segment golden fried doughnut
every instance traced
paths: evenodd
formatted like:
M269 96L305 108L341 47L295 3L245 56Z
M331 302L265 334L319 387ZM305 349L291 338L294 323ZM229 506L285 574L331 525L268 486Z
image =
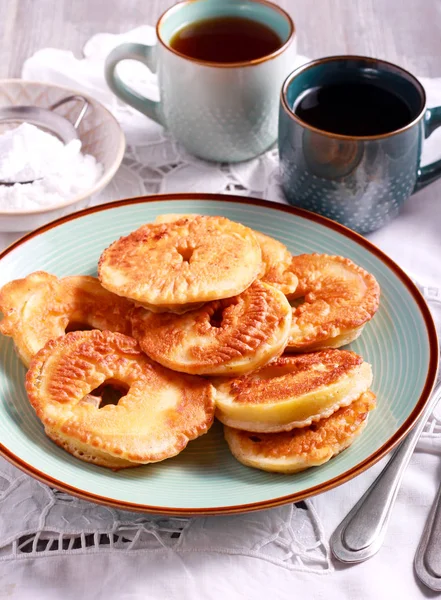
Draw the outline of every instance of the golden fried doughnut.
M0 324L0 332L13 338L18 354L27 367L35 353L43 347L49 339L56 338L64 334L67 328L83 328L104 329L129 335L131 331L129 313L134 304L104 289L95 277L87 276L72 276L59 279L53 275L40 270L24 278L7 283L0 291L0 310L4 316Z
M296 276L290 268L292 257L285 245L273 238L258 231L252 230L257 239L261 248L262 256L262 268L259 277L263 281L272 285L287 295L294 293L296 289L298 281ZM173 222L181 218L193 218L199 215L192 213L182 214L170 213L156 216L155 223L168 223Z
M245 290L258 276L262 264L260 247L252 231L248 228L222 217L198 216L161 224L147 224L115 242L103 252L100 258L98 272L102 285L116 294L127 297L145 306L150 305L162 310L174 310L184 305L203 302L235 296Z
M326 348L337 348L354 340L359 336L365 324L373 317L379 306L380 288L374 276L370 274L347 258L320 254L303 254L292 258L291 269L298 277L298 287L290 299L295 304L297 298L305 301L301 304L293 307L292 326L287 351L302 352Z
M216 388L216 416L224 424L234 428L257 432L268 432L288 431L296 427L308 426L313 422L329 416L339 408L348 405L369 389L372 381L372 367L354 352L330 349L302 355L281 356L254 372L240 377L213 381Z
M375 395L369 391L362 395L348 406L339 409L329 417L307 427L294 429L288 432L254 434L224 426L224 435L232 453L238 461L248 466L267 471L286 473L293 473L323 464L352 444L366 426L369 412L375 408L376 401Z
M205 433L212 424L214 416L214 390L211 384L202 378L176 373L154 363L142 352L134 339L123 334L93 330L72 332L50 341L35 356L26 377L26 388L29 400L43 424L47 435L74 455L88 462L116 468L160 461L173 456L183 450L189 441ZM106 382L116 382L128 390L116 405L109 404L100 408L91 401L91 392Z
M291 308L285 296L278 289L256 280L248 289L233 298L209 302L197 310L180 315L168 313L154 314L141 308L135 309L132 315L132 335L138 340L143 351L159 363L174 370L195 374L214 375L228 375L248 372L268 362L283 351L290 331L291 315Z

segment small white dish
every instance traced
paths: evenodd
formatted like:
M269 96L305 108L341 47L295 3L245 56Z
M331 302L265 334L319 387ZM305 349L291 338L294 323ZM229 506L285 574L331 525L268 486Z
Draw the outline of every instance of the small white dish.
M79 94L88 100L89 106L87 112L78 128L78 135L82 143L82 153L93 155L103 166L103 173L93 187L84 192L57 205L29 210L3 211L0 207L0 232L23 232L35 229L53 220L89 206L93 196L103 189L111 180L120 166L125 150L125 139L124 134L119 124L112 114L98 101L78 91L52 84L14 79L0 80L0 107L27 105L47 108L65 97L75 94ZM74 123L78 112L78 106L73 102L60 107L57 111L62 116Z

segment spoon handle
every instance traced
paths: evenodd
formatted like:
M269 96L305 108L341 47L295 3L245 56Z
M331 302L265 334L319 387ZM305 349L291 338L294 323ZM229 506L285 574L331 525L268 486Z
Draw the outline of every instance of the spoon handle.
M419 579L427 586L435 591L441 591L441 483L437 495L426 523L415 557L414 564L416 573Z
M391 513L403 475L425 424L441 396L441 383L439 380L416 425L397 448L386 466L374 482L339 525L331 536L330 543L331 549L335 557L341 561L351 563L361 562L370 558L379 550L383 542Z

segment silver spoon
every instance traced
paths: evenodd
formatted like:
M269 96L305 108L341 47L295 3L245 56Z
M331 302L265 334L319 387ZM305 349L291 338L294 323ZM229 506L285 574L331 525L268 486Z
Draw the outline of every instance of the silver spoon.
M65 144L79 137L77 130L81 122L89 107L89 103L87 99L80 95L71 95L53 104L47 108L42 108L30 105L13 106L0 108L0 125L6 123L13 123L28 122L54 135ZM59 107L71 101L80 101L83 103L74 124L67 119L54 111ZM11 186L17 183L22 184L30 184L38 179L23 181L0 181L0 185Z
M441 380L438 380L430 398L420 416L418 422L395 451L386 466L374 482L342 521L331 536L330 543L332 552L336 558L343 562L350 563L361 562L370 558L377 553L383 542L392 510L403 475L425 424L441 397Z

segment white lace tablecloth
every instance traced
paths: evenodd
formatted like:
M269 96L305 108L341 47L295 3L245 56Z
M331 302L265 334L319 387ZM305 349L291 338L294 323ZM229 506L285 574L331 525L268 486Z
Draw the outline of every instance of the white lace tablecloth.
M359 477L331 491L300 503L245 515L202 518L165 518L121 511L82 501L46 487L0 459L0 598L89 599L208 600L229 599L278 600L295 598L340 600L398 598L402 600L436 596L417 582L412 567L414 554L441 475L441 409L440 405L429 421L405 475L382 549L369 562L345 567L331 558L328 540L336 526L384 466L386 458ZM118 174L93 203L152 193L181 192L216 192L241 194L285 202L278 184L276 149L250 162L234 165L213 165L192 157L157 125L117 101L107 89L103 77L103 60L112 47L124 41L154 42L154 30L144 26L124 35L97 34L86 44L83 61L76 59L71 53L52 49L41 50L24 64L23 78L64 84L95 96L113 111L126 131L128 149ZM441 329L441 203L438 198L441 183L410 199L399 217L369 238L398 262L421 285ZM155 80L142 65L124 63L125 77L142 90L155 94ZM422 80L428 93L429 105L441 105L441 80ZM425 161L441 155L441 137L434 134L425 148ZM0 234L0 249L16 239L16 234Z

